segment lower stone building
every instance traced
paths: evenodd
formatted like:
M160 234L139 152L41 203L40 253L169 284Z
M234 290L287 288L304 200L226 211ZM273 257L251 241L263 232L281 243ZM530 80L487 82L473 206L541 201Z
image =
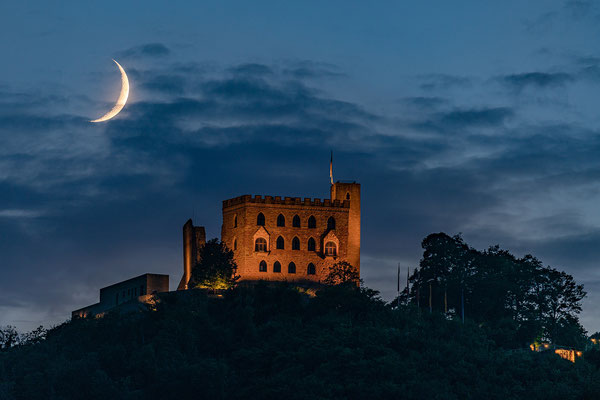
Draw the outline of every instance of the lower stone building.
M99 316L112 309L129 305L135 306L136 304L145 303L152 295L169 291L169 275L147 273L106 287L100 289L100 301L95 304L76 310L72 312L72 318L81 318Z

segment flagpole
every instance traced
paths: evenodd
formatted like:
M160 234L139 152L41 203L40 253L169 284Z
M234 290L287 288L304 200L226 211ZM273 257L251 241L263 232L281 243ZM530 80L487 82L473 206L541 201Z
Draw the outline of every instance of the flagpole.
M407 282L406 282L407 302L406 302L408 306L409 298L409 281L410 277L409 270L409 266L407 266Z
M432 284L430 280L429 285L429 308L431 314L432 312Z
M399 309L400 301L400 263L398 263L397 276L397 305Z
M461 285L461 304L462 322L464 325L465 319L464 300L464 289Z
M332 162L333 164L333 153L331 149L330 164L330 184L332 185L334 184L333 177Z

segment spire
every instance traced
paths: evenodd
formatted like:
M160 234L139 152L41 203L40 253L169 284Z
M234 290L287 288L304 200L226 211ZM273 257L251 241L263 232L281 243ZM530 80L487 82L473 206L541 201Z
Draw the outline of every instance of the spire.
M334 184L333 177L333 171L332 167L333 159L333 153L331 150L330 167L330 182L332 186Z

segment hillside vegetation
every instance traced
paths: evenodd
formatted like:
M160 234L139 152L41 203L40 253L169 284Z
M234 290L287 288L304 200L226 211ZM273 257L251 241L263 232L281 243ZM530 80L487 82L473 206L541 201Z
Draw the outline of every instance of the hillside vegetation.
M131 315L110 314L106 318L70 321L49 331L46 339L36 344L22 345L0 353L0 399L203 399L335 399L387 399L596 399L600 390L600 376L595 366L583 360L573 364L552 354L501 350L477 325L446 319L442 314L423 312L411 307L392 308L376 297L376 293L368 289L343 284L326 288L312 298L289 286L269 287L265 285L228 291L223 298L209 297L201 290L165 297L154 309Z
M574 346L581 350L592 345L578 319L585 292L570 275L544 265L532 255L518 258L496 246L482 252L469 247L460 237L441 233L429 235L423 242L424 253L419 268L410 278L410 286L389 305L379 298L377 292L358 285L358 272L343 260L332 266L324 287L312 295L291 284L259 284L243 287L237 286L232 252L219 242L211 239L203 248L202 261L192 272L191 290L159 295L146 311L122 315L116 310L102 318L73 320L47 331L40 329L21 336L12 328L0 329L0 400L45 399L412 399L559 400L600 398L600 350L592 348L573 364L549 351L538 353L528 350L532 342ZM598 346L600 334L591 337Z

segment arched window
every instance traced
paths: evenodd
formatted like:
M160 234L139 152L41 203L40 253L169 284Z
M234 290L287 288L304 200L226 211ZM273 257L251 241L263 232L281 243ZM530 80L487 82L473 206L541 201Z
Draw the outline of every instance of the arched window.
M292 226L296 228L300 228L301 226L300 217L297 215L296 214L293 218L293 221Z
M276 241L276 248L279 249L283 249L285 248L284 244L284 240L282 236L279 236Z
M257 225L260 226L265 226L265 217L263 213L259 213L257 217Z
M316 218L314 216L310 216L308 220L308 228L316 228Z
M293 274L297 273L296 272L296 266L294 262L290 262L288 266L288 273Z
M267 243L266 239L262 238L257 238L255 242L255 251L260 252L266 252L267 250Z
M314 264L313 263L309 263L307 267L307 275L315 275L316 273L316 268Z
M280 227L284 227L285 225L285 217L281 214L279 214L277 218L277 226Z
M235 229L238 225L238 218L236 214L234 217L234 227Z
M329 217L327 221L327 229L330 230L335 230L336 226L336 223L334 218L333 217Z
M316 244L315 239L311 237L308 241L307 248L308 251L316 251Z
M259 267L259 272L267 272L267 265L265 261L264 260L260 262Z
M335 243L330 241L325 244L325 255L328 256L336 256L337 252L336 245Z
M346 200L350 200L350 194L349 191L346 195Z
M237 250L237 239L234 239L233 248L235 250Z
M298 237L294 237L292 241L292 250L300 250L300 241Z
M281 271L281 264L277 261L276 261L273 266L273 272L276 273L280 273Z

